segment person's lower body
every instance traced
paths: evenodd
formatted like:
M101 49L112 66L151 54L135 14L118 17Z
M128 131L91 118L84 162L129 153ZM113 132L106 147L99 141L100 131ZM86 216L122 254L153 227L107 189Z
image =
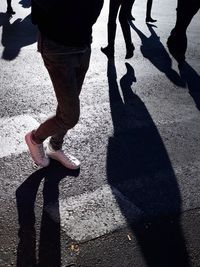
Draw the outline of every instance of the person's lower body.
M117 26L115 22L114 22L109 23L108 21L108 45L106 47L102 48L101 47L101 51L109 58L107 59L114 59L114 54L115 50L114 47L116 31L116 26Z
M153 23L157 21L158 20L156 20L151 17L151 13L152 5L153 0L147 0L146 13L146 23Z
M110 0L109 7L109 12L107 28L107 37L108 43L106 47L102 48L101 47L101 51L109 58L107 59L114 59L114 55L115 51L114 47L115 45L116 27L117 27L116 22L117 16L122 0Z
M189 2L185 0L180 0L178 1L177 10L177 14L175 27L173 28L167 41L167 45L170 52L173 56L178 62L179 63L183 63L185 60L185 55L187 48L187 37L186 32L189 25L193 17L198 11L200 8L200 4L199 0L192 0Z
M121 25L122 30L126 46L126 54L125 58L127 59L132 57L133 56L134 46L132 42L131 37L130 26L128 20L129 20L128 15L132 6L133 2L133 0L125 1L116 1L110 0L109 18L108 23L108 44L106 47L102 48L101 47L101 51L109 58L107 59L113 59L114 57L115 50L114 48L115 44L116 28L116 20L119 8L120 8L119 16L119 20Z
M172 55L177 61L180 65L181 64L185 61L185 55L187 48L187 37L186 32L178 33L177 33L175 29L173 29L170 34L170 35L167 40L167 44L169 51Z
M129 21L135 21L135 16L134 18L132 14L130 14L128 18Z
M15 13L15 11L13 9L11 5L11 0L7 0L7 9L6 13L10 15L14 15Z
M131 33L129 22L129 15L128 15L131 9L133 4L133 0L129 0L122 2L122 3L119 14L119 20L122 30L125 42L126 48L126 54L125 59L128 59L132 57L134 53L135 48L132 42Z
M128 11L128 20L131 21L135 21L135 17L133 17L131 12L132 10L133 5L135 1L136 0L131 0L130 7Z
M39 165L44 167L48 165L48 156L58 160L67 167L73 169L79 167L79 162L74 158L65 154L62 150L62 146L64 138L68 130L74 127L78 121L80 113L80 109L79 96L84 79L89 66L90 56L90 48L83 48L79 50L75 48L73 49L58 44L41 35L38 42L40 51L45 65L49 73L55 92L58 104L57 106L56 115L48 119L38 127L38 128L27 135L26 140L29 150L34 161ZM49 137L50 138L46 155L44 152L43 142ZM43 158L45 162L41 163Z

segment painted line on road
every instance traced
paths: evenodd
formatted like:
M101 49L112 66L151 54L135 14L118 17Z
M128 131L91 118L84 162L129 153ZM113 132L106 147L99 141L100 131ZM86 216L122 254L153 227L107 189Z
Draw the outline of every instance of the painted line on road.
M19 154L24 152L27 151L27 146L25 143L24 138L25 134L38 126L39 124L34 118L29 115L18 115L20 116L16 116L8 118L0 118L0 142L1 146L0 153L0 158L6 157L11 155L14 154Z
M46 207L46 210L54 221L60 222L63 231L65 231L67 236L77 241L84 241L99 237L105 234L113 231L127 224L126 219L128 217L128 220L134 219L135 222L143 215L142 211L138 208L131 202L127 199L117 190L107 185L104 185L98 189L93 192L87 193L81 194L83 195L69 197L68 199L61 199L59 202L59 211L58 208L58 203L53 204ZM124 210L126 214L126 218L124 217L122 211Z
M38 127L40 120L44 120L47 116L41 113L33 116L38 118L38 121L31 116L27 114L16 116L10 117L0 118L0 145L1 143L0 158L1 158L22 153L27 151L27 147L24 141L25 134L33 129ZM154 120L155 124L157 125L158 129L163 125L174 123L182 123L190 121L194 121L194 119L199 119L199 113L197 117L197 115L189 111L185 116L181 116L181 118L173 118L173 120ZM87 129L92 129L89 127L85 127L85 125L78 123L76 127L72 130L70 134L75 135L80 135L81 132L84 132L84 136L87 135ZM90 114L89 120L92 124L94 121L93 113L88 111L88 108L83 108L82 117L86 114ZM134 125L135 128L145 126L145 122L136 121ZM110 112L106 112L108 117ZM106 116L104 113L104 119ZM108 120L112 119L109 117ZM101 110L100 114L103 111ZM96 114L95 117L96 119Z

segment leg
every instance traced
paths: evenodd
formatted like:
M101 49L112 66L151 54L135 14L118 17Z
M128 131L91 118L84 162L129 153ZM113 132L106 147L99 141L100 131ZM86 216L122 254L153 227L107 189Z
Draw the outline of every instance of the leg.
M7 0L7 7L10 8L11 8L11 0Z
M130 27L128 20L128 13L132 5L132 0L126 0L128 1L123 1L121 7L119 15L119 19L121 26L125 42L126 46L127 53L125 58L127 59L132 57L133 55L134 47L132 43Z
M151 18L151 14L152 4L153 0L147 0L146 13L146 22L155 22L157 21Z
M80 65L75 68L75 76L77 88L77 93L79 97L81 90L85 76L89 66L90 56L90 54L91 52L89 48L88 51L81 55L80 58ZM63 130L58 133L53 135L50 140L50 143L53 149L56 150L61 149L63 142L64 136L66 135L67 131L68 130ZM59 118L62 115L58 115L62 112L59 109L59 107L57 107L57 113Z
M70 53L69 48L65 47L54 42L48 39L43 36L39 36L39 48L45 65L49 73L53 86L56 96L58 104L56 115L46 121L36 130L35 135L35 140L42 141L48 137L57 134L62 134L73 127L74 127L78 120L79 116L79 91L77 84L76 73L76 69L79 67L81 54Z
M135 21L135 19L132 15L132 11L131 13L132 9L132 7L135 1L136 0L132 0L131 3L130 9L129 12L128 18L131 22L131 20Z
M69 54L69 48L57 44L43 37L39 38L38 47L39 47L46 67L49 73L55 92L58 104L57 107L56 115L42 123L37 130L32 133L27 134L25 138L32 157L37 164L44 167L48 165L47 157L45 155L42 143L47 137L52 136L51 145L52 150L47 149L48 156L60 161L66 168L75 169L79 167L80 163L78 160L71 156L67 155L60 149L62 145L64 136L68 130L75 126L78 121L80 112L79 97L83 81L89 65L90 55L90 48L86 49L83 53ZM78 76L77 77L77 69L78 70Z
M197 0L193 0L188 3L189 2L184 0L180 0L178 1L177 12L177 18L175 28L174 28L177 33L186 33L186 31L193 17L198 11L200 7L200 2Z
M187 37L186 32L189 25L193 17L198 11L200 7L200 2L197 0L193 0L189 2L185 0L179 0L178 3L177 8L177 12L176 23L174 28L171 32L169 37L167 41L167 44L170 52L180 64L182 62L185 60L185 55L187 48Z
M7 14L11 14L9 15L15 14L15 13L12 8L11 4L11 0L7 0Z
M80 162L74 157L64 152L61 148L63 143L63 139L66 133L66 130L58 132L51 137L49 145L47 147L46 152L49 157L58 161L66 167L70 169L76 169L80 167ZM78 65L75 68L75 73L74 73L76 81L76 87L77 97L79 97L84 79L89 66L90 54L91 52L89 48L86 52L79 55ZM58 105L57 113L62 113ZM78 116L79 114L81 112L78 112ZM59 115L62 116L62 114Z
M108 32L108 44L105 48L101 48L101 51L109 58L114 58L114 47L116 31L116 20L118 12L121 2L121 0L110 0L109 10L108 25L107 24Z

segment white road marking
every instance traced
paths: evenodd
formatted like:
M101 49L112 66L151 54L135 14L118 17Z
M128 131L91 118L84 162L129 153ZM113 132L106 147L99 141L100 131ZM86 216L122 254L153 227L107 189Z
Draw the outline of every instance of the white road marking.
M35 128L39 126L39 121L43 121L48 117L42 113L37 115L38 121L31 116L27 114L11 117L0 118L0 143L1 147L0 152L0 158L9 156L13 154L16 155L27 151L27 147L24 141L25 134ZM183 123L189 121L199 120L199 112L198 116L193 112L188 112L183 116L174 118L170 120L164 119L166 120L159 120L159 118L155 119L154 121L159 130L164 124L177 123ZM91 127L85 127L85 125L78 123L74 129L68 134L73 135L80 135L80 133L87 135L87 128L91 132ZM91 113L86 106L83 110L82 115L87 114L88 119L94 127L94 119L93 115L96 117L92 112ZM133 127L140 127L145 126L145 122L140 122L135 121ZM110 121L110 114L106 111L103 115L105 120L107 115L107 121ZM101 108L100 114L103 112ZM112 135L112 128L110 133ZM95 108L100 108L98 106ZM108 128L107 134L109 130Z
M24 138L25 134L38 126L39 124L34 118L28 115L19 115L21 116L17 116L8 118L0 118L0 142L1 146L0 153L0 158L9 156L13 154L19 154L25 151L27 151L27 147L25 143Z
M67 199L61 199L59 203L59 212L58 209L57 204L48 206L46 210L54 220L60 222L62 228L66 233L69 237L77 241L83 241L91 239L96 238L105 234L113 231L125 225L126 225L126 220L123 215L121 210L126 210L126 218L127 216L127 210L131 217L127 220L134 219L134 222L141 217L142 211L139 209L132 203L126 199L124 197L121 193L114 188L111 189L109 185L105 185L93 192L83 194L78 196L74 196Z

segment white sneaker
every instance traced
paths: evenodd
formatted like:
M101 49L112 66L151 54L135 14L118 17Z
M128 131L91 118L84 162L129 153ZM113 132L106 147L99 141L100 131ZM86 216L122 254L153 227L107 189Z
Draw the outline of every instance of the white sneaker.
M28 132L30 133L26 134L25 139L27 145L29 149L29 151L34 162L38 165L42 167L45 167L49 165L50 161L48 157L46 155L44 149L43 144L38 144L33 141L32 136L32 132Z
M64 151L60 149L61 150L53 150L53 149L49 143L46 148L46 154L51 158L58 161L64 166L69 169L75 170L76 169L80 168L80 161L73 156L67 153L64 153Z

